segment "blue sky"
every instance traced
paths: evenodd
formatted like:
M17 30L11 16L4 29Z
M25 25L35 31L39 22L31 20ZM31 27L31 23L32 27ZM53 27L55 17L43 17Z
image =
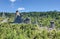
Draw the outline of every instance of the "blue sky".
M0 12L4 11L7 12L14 12L18 9L21 9L19 11L23 12L21 11L26 12L39 11L37 12L42 11L51 11L55 10L60 11L60 0L15 0L14 2L9 0L0 0Z

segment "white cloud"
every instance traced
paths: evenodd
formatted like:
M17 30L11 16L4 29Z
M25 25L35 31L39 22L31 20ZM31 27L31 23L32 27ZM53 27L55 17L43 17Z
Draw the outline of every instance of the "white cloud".
M17 0L10 0L11 2L15 2Z
M25 8L19 8L16 10L25 10Z

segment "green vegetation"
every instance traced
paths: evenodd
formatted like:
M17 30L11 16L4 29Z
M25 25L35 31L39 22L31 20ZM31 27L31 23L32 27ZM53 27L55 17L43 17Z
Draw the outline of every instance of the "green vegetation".
M49 12L23 12L23 13L21 13L21 16L23 14L22 18L23 17L24 20L26 17L30 17L31 18L31 24L24 24L24 23L21 23L21 24L9 23L14 21L15 13L5 13L6 16L6 19L8 17L9 18L9 22L8 23L2 23L2 24L0 24L0 39L60 39L60 30L57 29L60 28L60 12L57 12L57 11L49 11ZM42 27L45 27L46 26L46 27L49 27L50 26L50 22L51 20L54 20L54 23L55 23L55 29L52 29L52 30L46 29L46 28L41 28L40 26L41 26L40 24L42 24ZM0 22L5 19L5 18L2 18L2 12L0 13ZM37 24L36 24L36 21L37 21ZM37 25L38 24L38 25Z
M58 30L54 29L50 31L44 28L45 29L43 29L36 25L30 24L13 24L3 23L5 24L1 24L0 27L0 39L60 39L60 30Z

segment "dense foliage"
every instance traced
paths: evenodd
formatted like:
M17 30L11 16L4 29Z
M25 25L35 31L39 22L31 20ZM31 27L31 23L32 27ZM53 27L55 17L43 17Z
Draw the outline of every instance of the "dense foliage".
M60 30L55 30L57 29L50 30L50 31L45 28L43 29L36 25L30 24L13 24L3 23L5 24L0 24L0 39L60 39Z
M55 25L56 28L60 28L60 12L57 11L48 11L48 12L22 12L22 13L20 13L23 18L24 19L28 17L30 17L31 20L31 24L38 24L40 26L42 25L42 26L47 26L48 27L50 26L50 22L52 20L54 21ZM9 18L9 22L13 22L15 18L15 13L7 13L5 12L6 17L8 17ZM2 17L2 12L0 13L0 17ZM1 18L0 19L1 19Z
M4 23L0 24L0 39L60 39L60 12L54 11L50 11L48 12L25 12L21 13L21 15L23 18L24 19L28 17L30 17L31 21L31 24L25 24L23 23L19 24L11 23L10 22L13 22L15 17L15 13L5 13L6 17L4 19L2 16L2 11L0 14L0 22L8 17L9 18L9 22L7 23ZM49 27L50 25L50 21L53 20L55 25L55 29L50 30L44 27ZM41 26L45 28L43 28L39 27ZM59 27L59 31L58 29Z

